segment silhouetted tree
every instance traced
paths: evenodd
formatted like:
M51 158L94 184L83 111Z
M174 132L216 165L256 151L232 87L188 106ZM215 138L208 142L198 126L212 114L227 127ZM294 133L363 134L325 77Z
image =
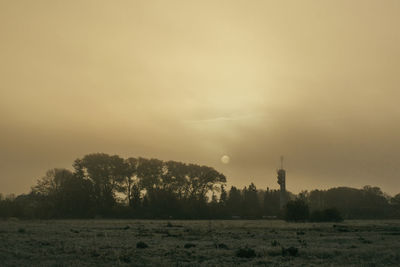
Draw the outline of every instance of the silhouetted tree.
M256 218L261 216L260 202L259 201L256 187L252 182L247 189L246 186L243 192L243 215L248 218Z
M141 194L139 186L136 184L135 183L132 187L131 191L130 206L136 209L139 207L140 207L141 201Z
M116 155L112 156L102 153L98 153L94 154L85 155L82 159L77 159L74 164L75 170L75 175L80 178L91 182L93 187L93 194L96 212L102 215L109 214L116 203L115 194L118 190L119 186L123 181L126 176L126 166L123 159Z
M400 206L400 193L396 195L391 199L391 202L393 205Z
M268 187L264 194L264 199L263 206L264 214L268 216L278 216L280 213L280 191L278 190L270 190Z
M162 177L162 189L172 192L176 195L178 199L182 199L184 197L184 193L186 189L187 185L188 166L184 163L173 161L167 161L164 165Z
M188 177L186 189L185 196L190 199L195 199L203 201L207 199L205 195L209 192L213 192L222 184L226 182L226 179L224 175L218 172L214 169L210 167L205 166L201 166L193 164L189 164L187 167L188 172L187 173L187 179Z
M124 173L124 177L121 182L120 184L119 191L125 194L127 201L127 202L129 206L133 206L134 201L132 200L137 197L137 192L134 192L138 190L139 190L139 200L140 198L140 191L139 187L138 183L139 183L137 176L138 160L135 158L129 157L131 158L126 159L124 165L122 165L124 169L122 170ZM135 199L136 203L137 199ZM137 205L137 203L134 204Z
M220 206L225 206L226 204L227 198L228 196L226 191L224 185L221 185L221 190L219 202L222 205Z
M331 208L337 208L343 216L343 217L348 219L357 218L371 219L388 217L392 214L390 204L387 198L378 187L365 186L363 189L359 189L344 187L333 188L325 191L323 190L317 190L311 191L308 197L308 201L310 205L311 210L319 210Z
M83 180L76 176L71 171L64 169L52 169L47 172L45 176L38 180L37 185L32 188L32 192L28 196L35 205L36 213L40 214L40 217L73 218L92 216L92 205L91 198L93 194L92 191L92 186L90 182L86 180Z
M139 158L138 160L137 175L140 180L140 187L147 191L147 193L151 195L152 192L157 190L161 188L162 181L161 177L163 169L163 161L156 159L151 159Z
M45 176L41 178L37 181L37 183L32 189L34 192L42 195L49 196L54 196L58 194L63 186L65 182L73 176L72 172L66 169L59 169L55 168L47 171Z
M298 199L294 200L288 201L285 207L285 220L288 221L296 221L294 222L304 221L308 220L309 216L309 208L305 200L301 199Z
M258 190L253 183L241 190L232 186L228 193L225 189L226 177L211 167L172 161L162 161L157 159L133 158L124 159L116 155L112 156L102 153L86 155L73 163L74 172L64 169L53 169L48 171L45 176L39 179L29 194L5 197L0 194L0 217L43 218L85 218L97 215L126 218L184 218L193 219L216 218L231 218L236 215L245 218L259 218L264 215L269 216L280 216L279 200L280 190ZM285 212L286 220L307 220L310 206L312 221L340 220L341 213L346 218L362 219L367 218L400 218L400 194L391 198L376 187L366 186L361 189L341 187L324 190L302 191L295 201L289 201ZM288 199L294 199L294 195L288 192Z
M227 202L227 209L229 213L230 214L234 216L240 216L242 213L242 198L240 190L238 189L234 186L232 186L229 191Z

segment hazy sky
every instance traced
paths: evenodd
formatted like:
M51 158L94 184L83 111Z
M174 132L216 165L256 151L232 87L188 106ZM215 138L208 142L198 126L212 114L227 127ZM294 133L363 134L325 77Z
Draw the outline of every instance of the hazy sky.
M275 171L279 164L279 156L284 154L288 190L298 192L302 189L327 188L337 186L361 187L374 184L390 194L400 193L400 0L272 1L245 0L241 1L169 1L112 1L0 0L0 193L25 193L46 170L55 167L71 167L73 160L88 153L102 152L124 156L141 156L209 165L224 173L230 185L244 186L253 181L257 187L278 188ZM224 154L230 157L229 165L219 161Z

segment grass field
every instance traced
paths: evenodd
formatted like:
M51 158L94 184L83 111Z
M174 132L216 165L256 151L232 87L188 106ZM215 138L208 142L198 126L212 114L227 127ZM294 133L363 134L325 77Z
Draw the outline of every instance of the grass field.
M256 220L252 221L209 221L99 220L27 221L9 220L0 222L0 266L159 266L191 266L202 265L213 266L252 265L285 266L301 265L306 266L334 265L351 266L400 266L400 221L348 221L341 223L288 223L281 221Z

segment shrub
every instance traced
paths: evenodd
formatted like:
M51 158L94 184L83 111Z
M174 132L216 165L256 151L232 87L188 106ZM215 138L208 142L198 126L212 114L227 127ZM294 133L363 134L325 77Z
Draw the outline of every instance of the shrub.
M282 247L282 255L284 256L288 255L293 256L297 256L298 254L298 248L294 247L290 247L286 249L287 248Z
M285 207L285 210L284 217L286 221L292 221L297 222L304 221L308 220L309 216L309 208L307 204L304 200L300 199L296 199L288 202Z
M339 222L343 221L343 218L340 213L336 208L330 208L321 211L319 210L313 211L310 216L310 221L315 222Z
M274 241L271 241L271 246L275 247L281 244L276 240L272 240Z
M222 249L229 249L229 248L226 244L222 243L220 243L216 245L217 248Z
M143 248L148 248L148 245L142 241L141 241L136 244L136 248L145 249Z
M196 247L196 245L192 243L186 243L184 246L184 248L188 249L189 248Z
M241 248L236 251L236 255L237 257L246 258L251 258L256 257L256 254L254 249L249 248L245 247L247 248Z

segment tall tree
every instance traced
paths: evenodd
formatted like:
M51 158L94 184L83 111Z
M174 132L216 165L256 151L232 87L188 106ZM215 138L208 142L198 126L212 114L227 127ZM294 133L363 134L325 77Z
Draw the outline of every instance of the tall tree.
M206 200L206 194L209 192L213 192L218 190L219 186L226 182L226 177L222 174L218 172L214 169L210 167L205 166L201 166L194 164L188 164L188 177L186 189L186 195L188 198L200 200Z
M225 207L226 205L227 200L228 196L228 195L225 189L224 185L221 185L221 190L219 202L221 206Z
M238 216L242 215L242 196L240 190L238 189L234 186L232 186L229 191L227 202L227 209L231 215Z
M166 161L164 165L162 177L162 189L175 193L180 200L183 196L184 191L187 184L187 178L188 166L184 163L173 161Z
M247 217L253 218L260 217L261 215L260 203L258 198L257 189L256 187L252 182L247 189L243 191L243 209L244 215Z
M120 186L120 191L124 193L126 197L129 206L133 206L133 200L137 201L137 191L139 191L139 200L140 198L140 189L138 184L139 180L137 176L137 172L139 161L135 158L131 157L125 160L124 171L124 178L121 183Z
M154 191L160 188L161 184L161 176L163 172L163 163L161 160L155 159L147 159L139 157L138 161L137 170L137 175L140 180L140 184L141 188L145 189L150 194Z
M116 202L115 194L118 190L119 186L123 181L126 176L126 172L125 163L123 159L116 155L112 156L102 153L97 153L84 156L82 159L77 159L74 164L76 176L82 175L80 178L89 180L93 186L94 198L96 205L97 212L104 214L109 213Z
M92 188L91 183L76 176L71 171L64 169L52 169L47 172L45 176L38 180L37 185L33 187L31 194L27 195L33 202L36 202L36 208L41 217L46 216L62 218L69 218L86 217L91 216L92 204L91 199L92 195Z
M264 214L268 216L278 216L280 213L280 190L272 190L268 188L267 189L264 193L264 202L263 204Z

